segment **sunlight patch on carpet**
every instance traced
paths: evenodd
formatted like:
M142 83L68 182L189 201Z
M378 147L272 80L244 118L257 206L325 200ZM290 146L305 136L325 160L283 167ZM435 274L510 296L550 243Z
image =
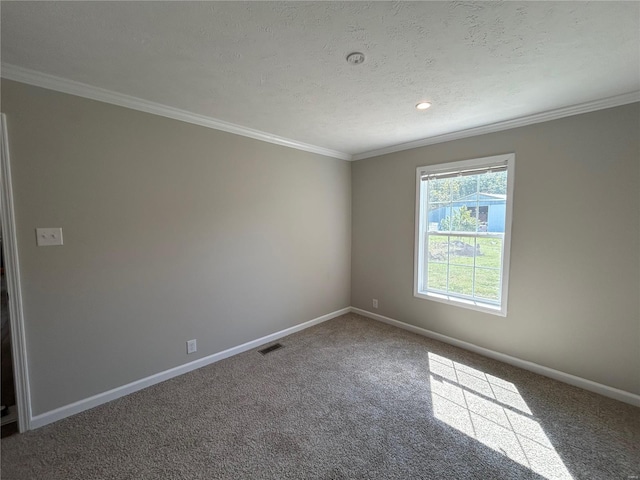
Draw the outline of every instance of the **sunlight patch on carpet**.
M565 465L514 385L501 379L438 355L429 353L433 410L435 417L447 424L549 480L573 480Z

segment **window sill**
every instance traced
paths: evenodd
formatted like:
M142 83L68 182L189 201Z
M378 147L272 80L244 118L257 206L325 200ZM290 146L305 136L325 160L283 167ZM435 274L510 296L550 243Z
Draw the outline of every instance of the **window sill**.
M495 305L472 300L455 297L443 294L439 294L431 292L414 292L415 297L423 299L430 300L455 306L491 314L504 317L507 315L506 309L506 305Z

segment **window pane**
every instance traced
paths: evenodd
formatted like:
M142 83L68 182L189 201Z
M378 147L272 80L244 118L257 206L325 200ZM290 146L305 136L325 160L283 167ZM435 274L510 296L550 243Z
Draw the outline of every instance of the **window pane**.
M457 232L475 232L477 229L477 220L473 214L475 210L475 206L470 206L463 202L453 202L452 205L451 212L448 217L443 220L444 230L449 230Z
M464 295L472 295L473 291L473 267L450 265L449 270L449 292Z
M499 172L492 172L479 175L479 191L485 193L495 195L502 195L506 196L507 188L507 171L503 171Z
M498 200L489 202L487 216L485 231L493 233L505 233L506 204L506 199L502 200Z
M450 264L474 266L474 253L476 250L476 239L468 237L458 237L452 236L450 239L450 244L449 248L450 252Z
M475 296L487 299L498 301L500 296L500 269L489 269L477 268L475 271Z
M451 203L433 203L429 205L428 215L427 226L428 231L448 231L448 227L444 228L445 226L443 222L447 218L451 215Z
M483 215L481 211L481 231L496 232L505 233L507 178L507 171L492 173L486 173L478 175L479 185L478 204L487 210Z
M429 203L446 203L451 202L450 179L442 179L438 180L437 179L433 180L429 180Z
M448 241L449 237L443 236L438 236L430 235L427 240L428 244L428 262L438 262L447 263L449 260L448 245Z
M430 262L428 265L428 283L427 288L431 290L432 289L443 291L446 291L447 285L447 265L442 263L438 263Z
M474 195L477 191L478 186L477 183L477 175L465 175L467 176L457 177L451 179L452 197L452 201L455 201L463 199L470 199L474 201L476 200Z
M478 250L478 254L476 258L476 266L485 267L500 268L501 266L502 246L503 240L499 238L477 238Z

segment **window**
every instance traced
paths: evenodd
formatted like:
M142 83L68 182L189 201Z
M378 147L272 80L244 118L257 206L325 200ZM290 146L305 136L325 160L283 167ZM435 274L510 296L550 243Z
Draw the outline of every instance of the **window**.
M417 194L414 296L452 304L505 316L507 305L510 235L515 154L496 156L417 168Z

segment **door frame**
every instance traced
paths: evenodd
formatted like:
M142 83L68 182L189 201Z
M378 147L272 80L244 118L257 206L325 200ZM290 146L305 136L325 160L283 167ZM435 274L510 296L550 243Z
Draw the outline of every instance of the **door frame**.
M9 151L6 115L0 112L0 213L3 238L2 244L4 249L5 271L7 282L14 378L18 419L18 428L21 433L30 430L30 422L32 417L25 331L20 276L18 249L15 222Z

